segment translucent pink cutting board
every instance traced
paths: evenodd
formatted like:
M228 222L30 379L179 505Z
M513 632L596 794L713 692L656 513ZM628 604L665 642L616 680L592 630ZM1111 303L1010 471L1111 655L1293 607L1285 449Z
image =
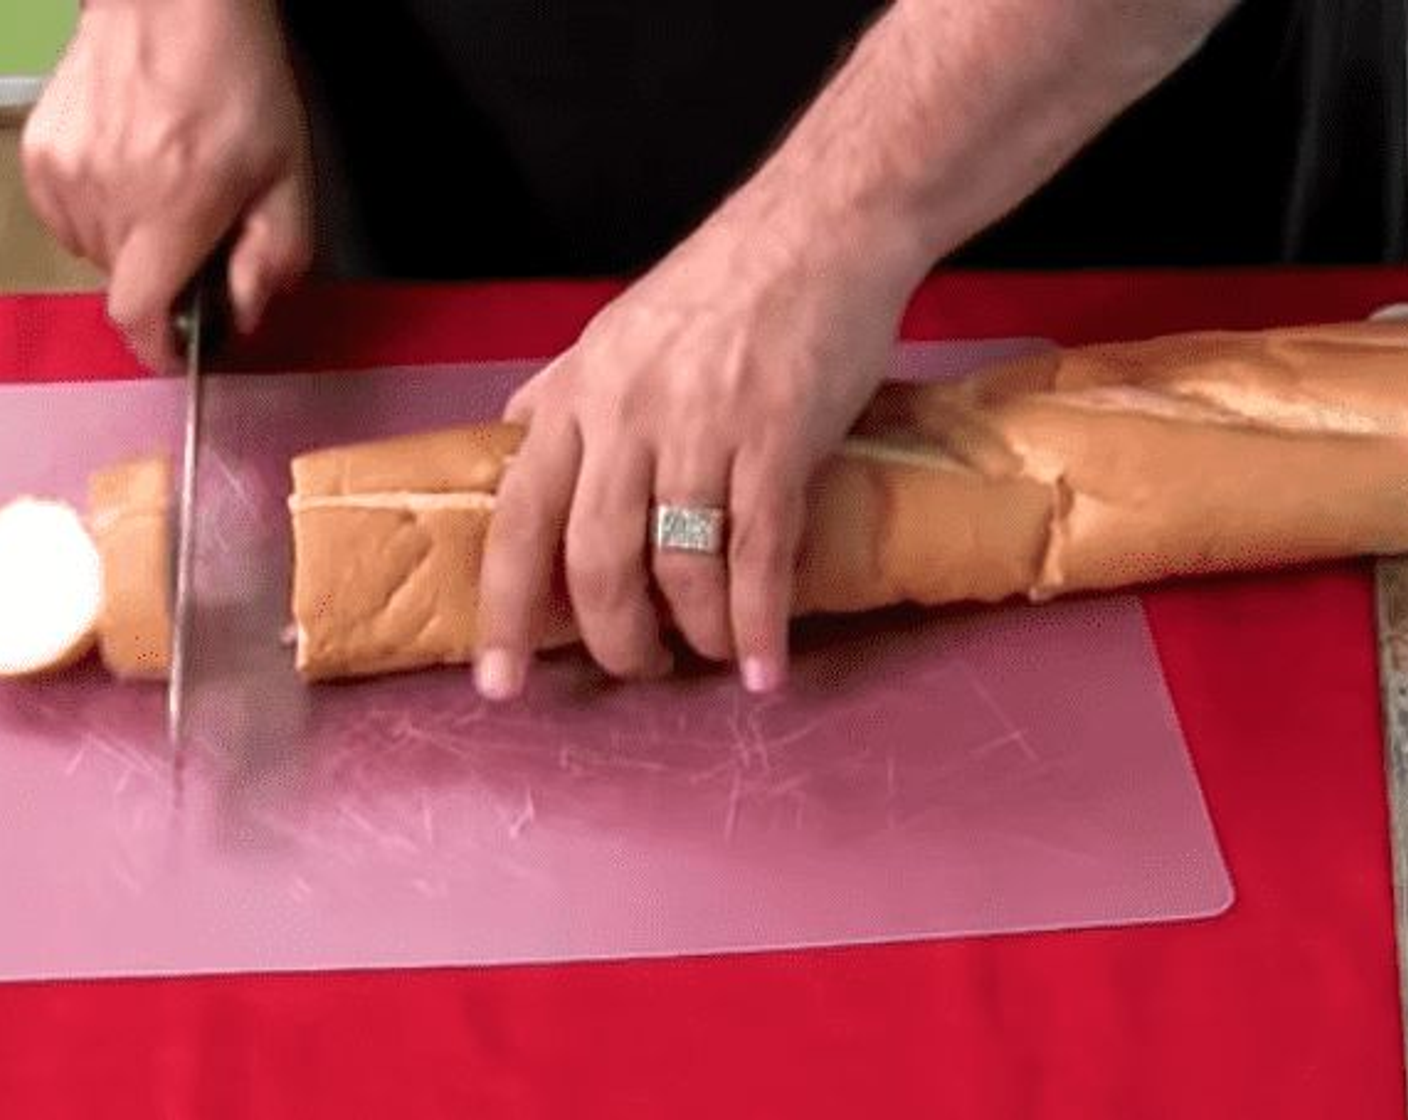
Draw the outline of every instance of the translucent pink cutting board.
M179 813L174 810L159 687L112 684L91 664L57 681L0 687L0 979L536 961L747 950L1157 921L1212 915L1230 904L1231 888L1136 599L1120 597L1034 608L882 616L803 627L794 684L784 698L750 699L719 672L647 687L611 688L575 653L550 660L522 704L498 711L477 701L465 672L436 672L358 684L304 688L277 638L287 619L287 459L307 447L492 415L526 371L522 365L318 376L216 379L210 386L198 569L196 749ZM181 387L173 381L0 389L0 497L31 491L80 499L88 470L129 454L176 445ZM964 345L908 350L899 361L908 374L937 374L971 366L995 351Z

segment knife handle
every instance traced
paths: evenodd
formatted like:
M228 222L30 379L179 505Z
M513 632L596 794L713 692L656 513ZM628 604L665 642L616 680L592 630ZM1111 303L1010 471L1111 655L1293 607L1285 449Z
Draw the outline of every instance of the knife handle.
M190 348L195 312L199 304L201 320L201 360L204 365L222 353L230 338L233 312L228 283L229 245L223 244L182 290L175 304L172 327L179 352L186 354Z

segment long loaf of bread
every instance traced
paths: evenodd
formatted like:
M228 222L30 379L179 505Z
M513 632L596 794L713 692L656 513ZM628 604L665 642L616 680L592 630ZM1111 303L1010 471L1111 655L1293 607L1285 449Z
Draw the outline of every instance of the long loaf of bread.
M989 369L959 382L885 385L838 454L823 466L813 484L797 578L795 613L860 611L898 603L986 602L1146 583L1171 576L1276 566L1349 555L1408 551L1408 328L1390 324L1352 324L1250 333L1206 333L1051 352ZM478 573L496 492L522 433L509 425L487 424L316 451L293 461L294 611L298 668L309 680L357 676L469 661L474 653ZM571 639L570 623L560 603L548 644Z

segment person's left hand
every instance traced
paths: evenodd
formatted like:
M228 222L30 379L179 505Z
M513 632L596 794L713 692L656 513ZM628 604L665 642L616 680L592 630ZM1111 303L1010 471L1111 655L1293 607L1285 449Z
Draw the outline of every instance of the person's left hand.
M885 265L883 247L839 228L807 243L784 233L786 223L720 213L593 320L578 342L513 397L506 418L529 425L529 432L500 489L482 573L476 682L485 697L504 700L520 692L541 628L557 558L564 556L567 587L582 638L595 660L613 676L633 678L663 675L671 666L655 604L660 597L688 643L706 659L738 661L744 684L751 691L771 691L785 680L793 572L804 519L806 486L816 466L838 445L886 372L900 316L914 278ZM651 508L658 503L721 508L728 513L723 556L650 549Z

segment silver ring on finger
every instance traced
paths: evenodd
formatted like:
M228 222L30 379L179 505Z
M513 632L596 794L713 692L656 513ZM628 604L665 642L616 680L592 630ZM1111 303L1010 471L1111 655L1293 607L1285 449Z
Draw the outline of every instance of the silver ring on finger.
M726 523L726 511L720 507L659 503L653 507L651 519L651 540L656 550L664 552L679 552L714 556L723 554Z

